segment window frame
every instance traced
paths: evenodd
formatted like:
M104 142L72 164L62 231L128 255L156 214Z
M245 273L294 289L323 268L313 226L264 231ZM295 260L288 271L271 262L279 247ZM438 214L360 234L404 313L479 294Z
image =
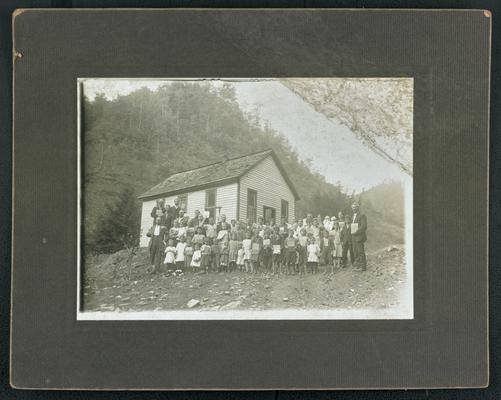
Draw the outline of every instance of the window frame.
M285 200L286 199L281 199L281 215L280 213L281 219L285 217L285 222L288 223L289 223L289 213L290 209L289 206L289 201ZM284 213L284 203L286 206L286 212L284 216Z
M257 190L252 189L248 188L247 191L247 218L251 223L255 223L257 220L257 209L258 197ZM251 205L249 200L253 195L255 200L255 201L253 205ZM249 212L249 211L252 207L253 211L251 216Z
M209 213L210 217L214 218L214 221L216 219L217 201L217 187L215 188L210 188L205 190L205 211L209 211ZM213 206L209 205L209 195L210 193L214 193L214 202Z

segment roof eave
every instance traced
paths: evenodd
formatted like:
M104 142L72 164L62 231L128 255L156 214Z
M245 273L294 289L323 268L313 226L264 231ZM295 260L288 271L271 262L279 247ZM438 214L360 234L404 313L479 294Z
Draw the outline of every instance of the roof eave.
M138 197L139 200L146 201L164 197L168 197L181 194L193 192L199 190L207 189L220 186L224 184L232 183L238 181L240 177L236 176L237 177L226 178L218 181L214 181L206 184L192 186L172 191L164 191L156 193L150 194L146 192L139 196Z

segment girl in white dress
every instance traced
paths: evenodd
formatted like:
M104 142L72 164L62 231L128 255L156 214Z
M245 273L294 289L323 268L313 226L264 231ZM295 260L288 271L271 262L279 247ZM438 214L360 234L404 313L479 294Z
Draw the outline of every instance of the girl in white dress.
M320 252L320 248L317 243L316 245L315 238L311 236L310 240L310 244L308 244L307 249L307 262L309 269L310 273L317 273L318 271L318 265Z
M185 252L186 244L185 237L181 236L179 241L176 246L176 256L175 261L176 265L176 269L181 271L184 269L185 259Z
M165 250L165 257L164 261L165 269L168 270L173 270L174 268L175 259L176 253L176 247L174 247L174 241L173 239L169 239L167 248Z

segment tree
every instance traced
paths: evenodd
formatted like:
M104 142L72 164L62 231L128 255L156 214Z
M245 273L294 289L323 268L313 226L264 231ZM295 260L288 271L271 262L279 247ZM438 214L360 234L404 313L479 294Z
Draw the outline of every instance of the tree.
M106 206L106 211L102 216L98 223L93 242L90 249L100 253L111 253L126 248L128 249L136 247L139 239L139 208L134 191L130 187L126 187L120 194L119 198L114 202Z

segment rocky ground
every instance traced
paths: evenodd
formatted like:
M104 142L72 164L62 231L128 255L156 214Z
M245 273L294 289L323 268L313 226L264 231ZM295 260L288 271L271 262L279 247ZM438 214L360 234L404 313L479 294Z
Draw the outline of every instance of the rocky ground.
M354 308L387 308L397 305L398 293L405 280L405 258L402 246L391 246L368 255L368 267L366 272L359 272L350 267L336 270L331 274L330 267L320 267L320 272L314 275L296 276L260 274L254 275L240 272L200 274L189 273L169 276L149 273L147 251L142 249L127 263L128 252L126 250L110 255L102 255L90 258L85 265L83 296L84 311L133 311L198 309L215 310L233 309L252 310L261 310L283 308L309 309Z

